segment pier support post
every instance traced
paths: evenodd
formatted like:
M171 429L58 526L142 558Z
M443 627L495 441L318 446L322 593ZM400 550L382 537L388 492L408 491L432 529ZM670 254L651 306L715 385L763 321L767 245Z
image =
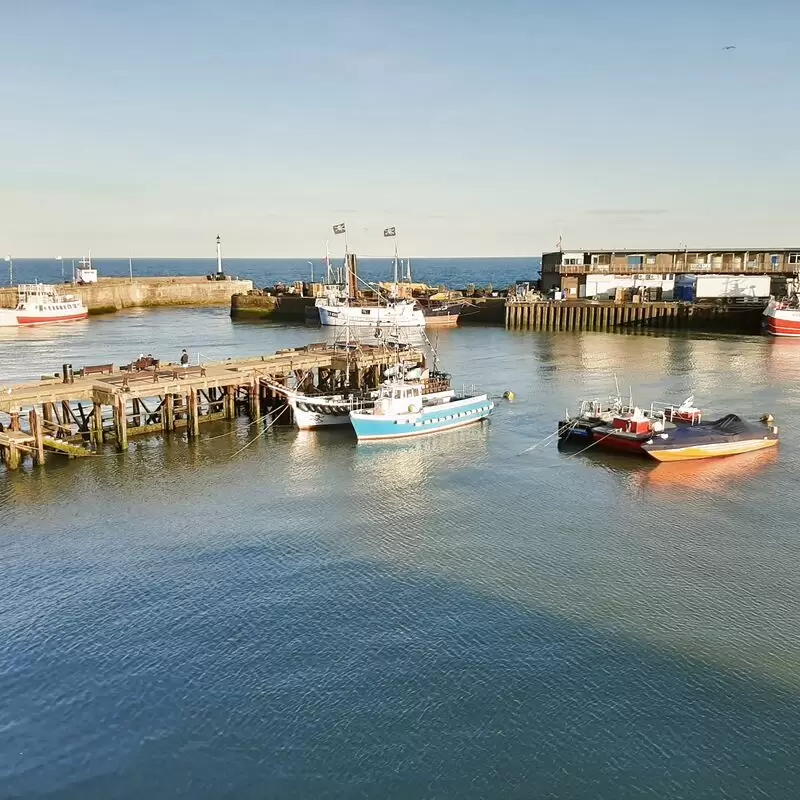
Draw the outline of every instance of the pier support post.
M235 387L231 386L226 386L224 389L224 406L226 418L231 419L235 418Z
M9 430L14 431L21 431L20 422L20 417L19 413L12 412L10 415L10 419Z
M30 432L34 439L33 460L35 465L42 466L44 463L44 448L42 428L38 413L34 407L29 413L29 422Z
M171 393L164 396L162 411L162 423L164 431L167 432L174 429L174 397Z
M16 470L19 468L21 459L19 448L13 444L11 444L6 448L4 448L4 458L7 470Z
M199 434L199 414L198 395L196 390L190 388L187 398L187 429L189 438L196 438Z
M132 398L132 405L133 423L134 427L141 427L141 414L140 401L136 398Z
M114 417L118 449L122 451L127 450L128 446L126 406L125 398L121 396L116 396L114 406Z
M92 436L95 446L98 447L103 444L103 427L102 404L94 402L93 406L92 419Z
M251 417L255 420L259 419L261 415L260 408L260 393L261 383L259 377L254 377L250 387L250 411Z

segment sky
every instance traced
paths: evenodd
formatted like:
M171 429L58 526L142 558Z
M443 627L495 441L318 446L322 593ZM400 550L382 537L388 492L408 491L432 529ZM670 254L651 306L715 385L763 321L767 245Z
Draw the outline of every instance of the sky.
M0 82L0 252L22 258L60 255L213 257L217 233L228 257L319 257L328 239L333 254L344 250L331 225L346 223L350 249L366 256L387 255L394 244L381 233L395 225L401 256L528 256L555 249L561 234L564 249L643 247L800 247L800 62L797 43L800 3L771 0L672 0L668 4L623 0L408 0L402 3L372 1L172 0L4 0Z

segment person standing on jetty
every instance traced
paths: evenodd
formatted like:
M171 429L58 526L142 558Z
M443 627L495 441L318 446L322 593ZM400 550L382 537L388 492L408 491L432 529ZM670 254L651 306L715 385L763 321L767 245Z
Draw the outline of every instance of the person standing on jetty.
M184 367L188 367L189 359L188 353L187 353L186 349L183 349L180 359L180 364Z

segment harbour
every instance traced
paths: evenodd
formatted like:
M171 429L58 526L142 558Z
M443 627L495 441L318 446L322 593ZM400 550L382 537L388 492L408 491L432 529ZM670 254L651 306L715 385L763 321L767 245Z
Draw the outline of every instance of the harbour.
M266 753L283 758L290 777L259 769L265 787L279 796L302 784L311 795L325 788L307 775L310 765L346 793L356 753L370 752L370 768L359 773L377 793L397 785L384 775L421 685L431 709L413 729L408 747L437 742L422 760L401 768L402 780L416 796L439 764L474 760L476 776L501 765L524 784L535 779L564 792L563 770L580 761L592 776L582 796L611 796L627 772L605 775L605 759L636 747L644 768L665 776L650 783L666 796L675 783L715 793L721 782L698 775L694 753L724 773L743 760L752 766L746 784L777 796L796 774L791 735L800 717L794 698L800 684L791 497L800 430L789 410L797 399L800 353L791 341L685 332L521 332L472 326L439 333L438 351L456 376L478 376L489 389L514 388L516 400L500 406L487 425L364 447L340 431L301 431L279 424L260 437L249 410L202 424L200 437L184 428L129 437L128 450L119 454L111 437L102 458L54 458L43 471L27 460L0 479L6 580L1 607L26 607L3 622L12 673L5 678L5 706L15 715L43 696L37 712L16 723L13 736L25 745L4 774L5 785L18 794L56 790L63 798L106 795L120 769L134 787L127 796L179 788L177 772L151 768L161 741L209 726L221 731L196 754L181 747L174 756L210 788L224 784L248 793L233 750L247 760ZM733 407L752 417L771 410L783 430L780 448L704 464L657 464L591 450L575 457L552 446L528 450L553 431L554 414L581 395L608 395L615 374L639 396L696 397L708 413ZM14 334L4 362L6 374L43 373L54 363L97 364L97 336L102 334L108 362L125 363L133 339L165 361L183 345L216 362L320 342L320 330L301 325L236 323L224 308L128 310L82 323L61 340L41 328ZM471 745L452 728L478 732L502 718L508 732ZM78 765L46 761L49 753L77 735ZM127 721L123 738L105 746L99 716ZM116 679L91 700L83 699L97 667ZM466 658L471 676L453 693L450 669ZM361 722L344 737L331 732L351 716L354 703ZM640 720L624 736L614 727L619 715ZM598 736L607 744L597 758L585 756ZM352 504L367 485L382 497ZM324 680L332 696L302 692ZM786 760L759 761L765 749L785 754ZM387 724L378 730L369 722L378 706ZM285 720L292 715L310 724L288 731ZM541 761L523 757L533 746L543 748ZM637 736L646 726L654 744L643 746ZM343 638L352 643L351 655L341 663ZM675 742L673 724L692 744Z

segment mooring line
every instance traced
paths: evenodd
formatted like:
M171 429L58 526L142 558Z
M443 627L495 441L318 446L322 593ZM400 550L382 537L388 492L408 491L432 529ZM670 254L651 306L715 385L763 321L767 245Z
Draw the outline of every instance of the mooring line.
M273 419L270 424L266 426L264 430L259 432L253 439L248 442L241 448L232 454L230 458L233 458L245 450L273 427L282 414L289 408L288 402Z

